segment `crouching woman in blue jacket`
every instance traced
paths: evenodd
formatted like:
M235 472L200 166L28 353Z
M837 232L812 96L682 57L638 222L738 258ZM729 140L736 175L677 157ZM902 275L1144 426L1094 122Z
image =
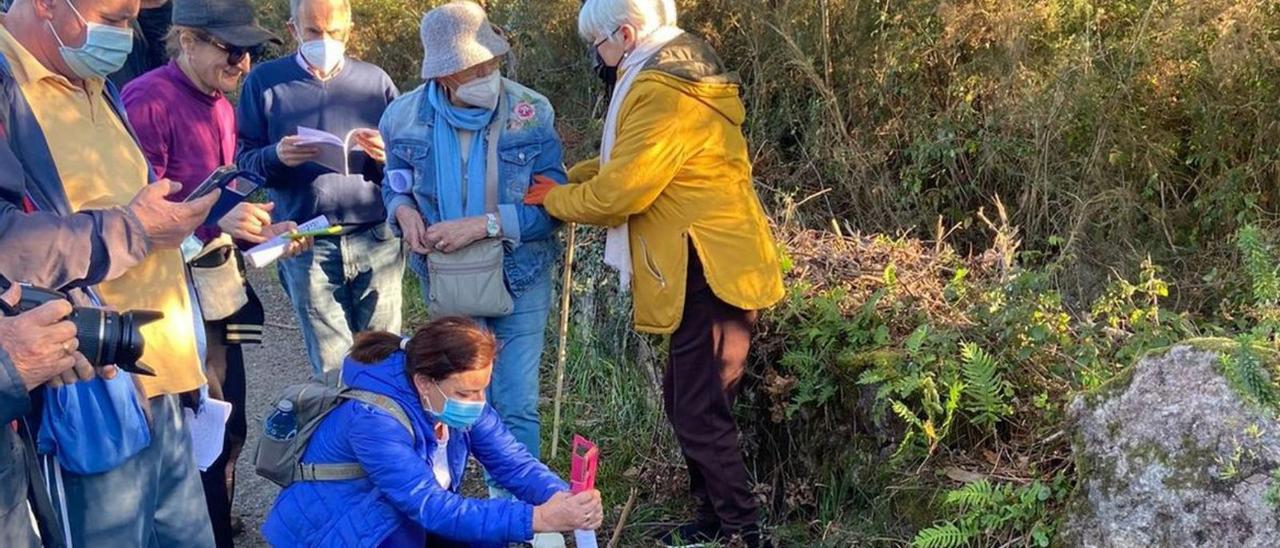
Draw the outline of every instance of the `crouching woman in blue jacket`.
M274 546L410 547L503 546L532 539L535 533L599 528L603 516L598 491L569 495L567 484L536 459L510 433L484 397L491 376L495 350L495 338L467 318L441 318L418 330L410 340L384 332L360 333L343 367L342 378L348 387L384 395L399 405L411 420L412 433L385 409L359 401L344 401L325 418L314 434L301 461L308 464L359 463L366 475L359 479L336 481L299 481L282 490L263 527L263 535ZM474 456L499 484L519 500L493 500L464 497L460 492L467 456Z

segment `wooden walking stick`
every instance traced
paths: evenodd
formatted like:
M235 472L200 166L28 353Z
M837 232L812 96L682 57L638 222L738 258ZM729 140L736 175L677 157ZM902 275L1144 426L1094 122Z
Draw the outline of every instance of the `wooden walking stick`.
M567 228L568 232L562 282L561 308L560 312L558 357L555 374L556 378L556 388L554 401L552 446L551 447L551 459L555 459L557 455L560 436L561 420L561 411L563 396L564 374L567 352L570 302L572 290L572 271L575 252L576 234L576 223L568 223Z

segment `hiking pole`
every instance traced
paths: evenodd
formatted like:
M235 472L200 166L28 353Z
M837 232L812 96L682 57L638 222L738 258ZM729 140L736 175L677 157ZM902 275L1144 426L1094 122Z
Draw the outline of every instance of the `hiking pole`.
M569 314L572 286L572 271L575 252L576 234L576 223L568 223L567 228L568 232L567 239L565 261L563 272L559 329L559 341L558 358L556 368L556 388L553 409L553 431L551 451L551 459L555 460L558 450L561 422L561 411L563 396L564 374L567 352Z

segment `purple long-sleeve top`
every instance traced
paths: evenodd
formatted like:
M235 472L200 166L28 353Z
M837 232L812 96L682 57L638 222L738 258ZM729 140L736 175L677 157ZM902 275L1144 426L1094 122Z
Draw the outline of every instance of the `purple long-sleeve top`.
M144 154L151 164L158 178L166 178L182 184L184 189L169 198L180 202L216 169L235 162L236 130L235 109L221 92L207 94L199 89L172 60L169 64L147 73L129 83L123 90L122 98L130 121L135 129ZM197 236L206 241L218 235L217 226L206 226L197 231Z

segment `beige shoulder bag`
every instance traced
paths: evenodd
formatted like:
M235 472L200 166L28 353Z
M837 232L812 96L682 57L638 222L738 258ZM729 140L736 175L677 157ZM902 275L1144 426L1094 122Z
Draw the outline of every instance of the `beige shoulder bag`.
M500 238L485 238L452 253L431 252L427 255L429 292L428 311L433 318L453 315L473 317L499 317L509 315L514 309L513 299L505 284L503 259L505 254L505 248ZM503 92L496 113L488 129L485 199L486 213L496 213L498 198L498 145L501 129L508 119L508 104Z

